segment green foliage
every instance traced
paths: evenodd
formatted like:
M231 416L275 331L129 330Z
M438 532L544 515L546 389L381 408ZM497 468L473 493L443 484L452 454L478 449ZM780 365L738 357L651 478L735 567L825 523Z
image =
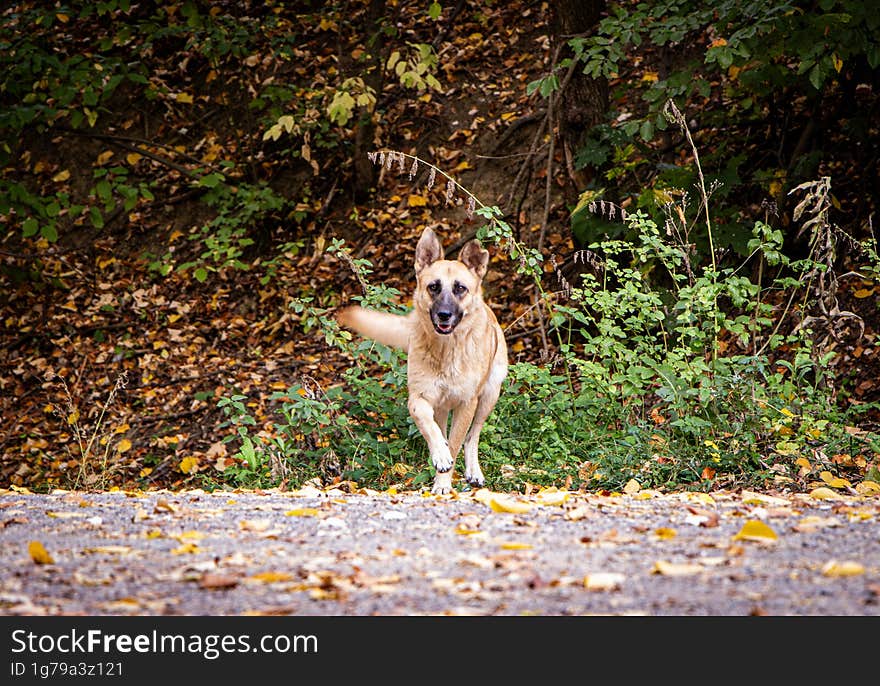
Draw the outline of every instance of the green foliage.
M833 110L833 99L841 97L871 70L880 66L880 17L871 7L857 0L827 0L810 4L787 0L738 2L731 0L665 0L649 3L612 3L593 34L569 39L572 54L561 61L554 73L532 82L527 89L549 96L557 73L576 58L588 76L607 79L615 85L609 102L623 104L608 111L608 123L591 130L588 143L575 153L575 167L589 166L599 172L594 188L611 185L621 200L631 193L634 206L646 210L657 223L662 223L662 204L654 195L693 187L697 175L693 165L665 165L648 144L662 133L668 138L669 122L663 113L669 99L690 110L700 109L703 129L724 128L730 135L706 155L704 166L719 226L717 247L730 248L734 260L746 256L751 220L741 207L758 193L778 200L789 188L815 176L818 163L834 156L831 150L807 152L788 145L771 154L746 158L752 144L763 149L763 140L737 140L738 132L765 131L769 127L798 129L818 108ZM600 237L607 227L582 213L573 217L573 232L585 245ZM803 110L779 112L781 91L787 103L803 103ZM705 234L693 236L701 255L708 256ZM858 127L860 144L869 145L867 134Z
M818 469L834 468L828 455L880 452L880 438L870 433L856 440L847 429L847 414L836 406L829 382L831 353L824 350L808 325L780 331L786 313L779 313L774 294L786 293L808 312L813 283L824 270L825 255L816 249L806 259L792 260L782 252L782 233L762 221L754 222L747 261L733 268L693 264L683 212L671 212L664 231L642 211L627 214L597 199L583 207L625 223L630 240L608 238L591 244L580 257L594 268L560 300L542 290L542 254L519 243L498 208L481 205L474 212L485 220L477 235L501 248L516 263L518 272L535 278L557 340L557 356L546 365L513 363L500 400L481 435L481 457L490 488L519 490L528 484L620 489L632 478L643 486L705 488L794 480L805 462ZM304 301L295 306L305 331L322 330L327 342L353 355L356 365L345 372L339 386L323 389L309 379L276 396L282 417L260 441L241 427L247 415L243 404L230 414L239 427L238 481L268 480L277 464L302 477L343 478L377 489L403 482L413 487L431 482L424 444L406 412L404 359L400 354L368 341L354 345L325 310ZM813 234L827 229L828 180L804 185L799 215ZM330 248L353 269L364 287L364 303L389 308L398 293L365 287L370 263L352 259L338 240ZM406 158L402 153L383 152L380 163ZM747 267L757 266L758 281L743 276ZM774 274L763 284L764 266ZM220 404L228 410L236 401L224 399Z

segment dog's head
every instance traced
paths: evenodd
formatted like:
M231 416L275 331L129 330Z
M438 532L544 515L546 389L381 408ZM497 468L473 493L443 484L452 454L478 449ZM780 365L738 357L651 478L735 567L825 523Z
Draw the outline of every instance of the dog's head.
M471 240L461 248L457 260L445 260L442 246L432 229L426 227L416 247L415 264L417 287L414 299L414 306L429 317L435 331L442 335L451 334L455 329L482 300L481 285L488 266L489 254L477 240Z

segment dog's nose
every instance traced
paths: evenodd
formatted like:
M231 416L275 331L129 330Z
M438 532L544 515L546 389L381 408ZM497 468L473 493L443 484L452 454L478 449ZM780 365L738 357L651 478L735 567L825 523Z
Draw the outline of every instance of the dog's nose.
M452 316L452 312L446 311L441 310L436 313L437 318L442 322L448 322Z

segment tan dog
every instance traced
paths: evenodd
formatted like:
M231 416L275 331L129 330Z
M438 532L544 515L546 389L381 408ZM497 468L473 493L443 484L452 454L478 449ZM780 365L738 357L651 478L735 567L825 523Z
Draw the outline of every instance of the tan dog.
M482 280L487 270L489 254L476 240L469 241L460 251L458 260L445 260L442 246L432 230L426 227L417 245L415 257L416 288L413 297L413 309L406 317L355 306L342 309L337 318L342 325L378 342L407 351L408 409L416 425L427 443L431 461L436 471L432 493L445 494L452 490L452 473L459 450L464 444L465 480L473 486L483 486L484 478L478 459L479 436L486 419L496 404L508 369L507 348L504 336L494 314L482 299ZM450 411L452 420L447 440L447 424Z

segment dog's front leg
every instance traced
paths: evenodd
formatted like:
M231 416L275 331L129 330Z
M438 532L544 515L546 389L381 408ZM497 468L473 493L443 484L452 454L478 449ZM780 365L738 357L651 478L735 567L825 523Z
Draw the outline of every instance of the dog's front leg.
M434 419L434 409L426 399L420 396L409 398L408 407L410 414L428 446L431 461L436 471L433 493L448 493L451 489L451 471L454 465L454 460L443 432Z

